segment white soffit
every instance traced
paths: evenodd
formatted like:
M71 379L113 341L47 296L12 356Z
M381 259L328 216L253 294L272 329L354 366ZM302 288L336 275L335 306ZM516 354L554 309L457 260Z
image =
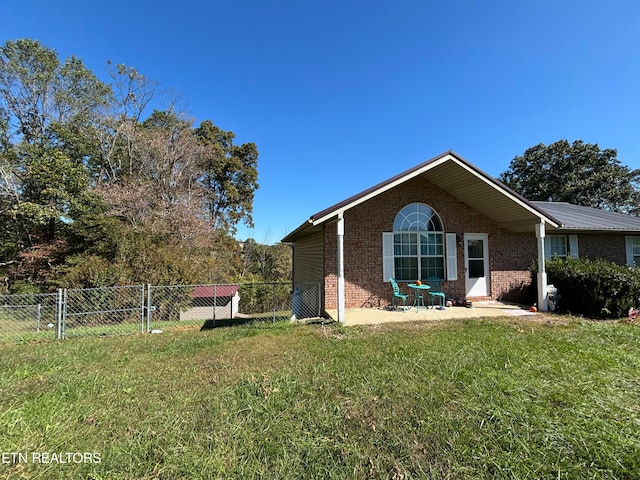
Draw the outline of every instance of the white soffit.
M402 174L396 176L389 180L369 189L364 191L365 193L357 195L341 203L340 207L333 210L330 209L327 213L313 220L312 223L314 226L322 223L360 204L365 202L378 195L396 187L414 178L424 174L433 168L449 160L456 160L450 153L442 157L424 164L420 167Z
M506 226L511 225L518 228L536 223L541 219L553 226L559 226L556 222L539 211L527 201L511 191L491 177L472 167L451 153L442 156L426 162L417 168L409 170L375 186L328 209L313 217L311 221L312 225L316 226L370 199L417 177L422 176L472 208Z
M501 224L508 225L515 225L525 223L538 223L541 219L553 226L557 226L556 222L550 217L541 212L527 201L491 177L476 170L453 156L450 161L430 171L427 178L439 187L466 204Z

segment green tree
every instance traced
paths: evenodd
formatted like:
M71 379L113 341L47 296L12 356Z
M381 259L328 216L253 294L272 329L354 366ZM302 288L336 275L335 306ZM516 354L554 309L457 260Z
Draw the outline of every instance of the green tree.
M6 42L0 49L0 220L3 228L0 243L0 254L5 260L28 248L37 249L44 242L58 241L57 228L78 218L92 203L89 199L89 185L84 163L89 147L87 134L96 120L95 112L109 100L109 87L101 82L74 56L60 63L56 52L33 40L23 39Z
M7 125L10 131L10 136L17 135L20 140L30 144L43 144L47 139L47 127L52 118L56 77L56 73L60 65L56 52L44 47L38 41L23 39L15 42L7 41L0 49L0 98L4 115L9 121Z
M194 131L208 151L201 161L202 176L200 182L204 190L205 206L214 229L226 231L233 234L238 223L242 221L249 226L253 225L252 215L254 194L258 186L258 172L257 168L258 152L255 143L246 143L239 146L233 144L234 134L223 130L208 120L201 123Z
M500 175L499 179L508 186L529 200L566 202L636 215L640 213L640 195L638 191L638 183L640 179L640 170L631 170L620 163L615 149L600 149L597 144L587 144L579 140L575 141L571 144L566 140L561 140L548 146L540 144L526 150L524 154L513 159L508 170Z
M21 190L22 200L13 207L14 217L24 219L32 234L43 234L42 240L49 241L55 239L56 227L62 223L69 223L80 217L89 204L91 195L88 189L88 179L84 167L71 159L62 152L53 148L26 160L24 168L24 180Z
M106 105L111 97L110 87L97 79L93 73L85 67L82 61L72 56L61 63L56 52L44 46L37 41L28 39L21 39L14 42L9 41L0 47L0 119L0 128L4 126L3 145L6 150L9 139L14 145L25 144L43 146L69 147L73 151L72 138L65 134L94 120L99 107ZM80 161L86 152L81 152L80 157L73 159Z
M260 281L276 282L291 281L292 263L291 248L285 244L279 243L269 245L257 243L254 239L250 238L243 243L242 256L243 262L242 274Z

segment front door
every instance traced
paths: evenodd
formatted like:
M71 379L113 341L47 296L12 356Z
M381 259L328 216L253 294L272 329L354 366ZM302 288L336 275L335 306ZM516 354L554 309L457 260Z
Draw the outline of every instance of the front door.
M469 297L478 297L489 296L489 272L488 249L488 234L464 234L465 256L465 273L466 295Z

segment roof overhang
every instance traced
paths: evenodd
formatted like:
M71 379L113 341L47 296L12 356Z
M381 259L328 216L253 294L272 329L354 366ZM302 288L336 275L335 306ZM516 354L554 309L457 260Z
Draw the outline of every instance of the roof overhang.
M602 208L596 208L588 206L572 204L567 202L547 202L535 201L532 202L535 206L551 215L555 218L560 220L561 226L550 231L556 230L566 233L605 233L638 235L640 232L640 217L633 215L617 212Z
M338 217L348 210L406 182L415 178L422 177L482 214L496 221L500 227L516 232L532 232L535 225L543 222L553 228L560 227L560 222L494 178L479 169L452 151L444 153L311 216L309 220L283 239L284 242L292 242L308 233L313 228Z

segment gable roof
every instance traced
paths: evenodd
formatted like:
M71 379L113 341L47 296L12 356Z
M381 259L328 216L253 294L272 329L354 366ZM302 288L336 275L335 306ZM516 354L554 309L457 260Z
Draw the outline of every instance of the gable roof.
M565 202L550 202L532 201L531 203L555 218L561 222L560 230L581 230L599 232L640 232L640 217L600 209L591 207L575 205Z
M238 285L200 285L194 287L191 294L193 298L203 298L226 297L232 297L236 295L238 291Z
M525 231L532 230L532 225L543 221L553 227L559 227L561 223L551 215L464 159L453 151L448 151L422 163L374 186L329 207L313 215L304 223L284 238L282 242L293 242L302 237L319 230L320 225L336 218L348 210L376 196L417 177L423 177L474 209L495 220L503 227L515 231Z

